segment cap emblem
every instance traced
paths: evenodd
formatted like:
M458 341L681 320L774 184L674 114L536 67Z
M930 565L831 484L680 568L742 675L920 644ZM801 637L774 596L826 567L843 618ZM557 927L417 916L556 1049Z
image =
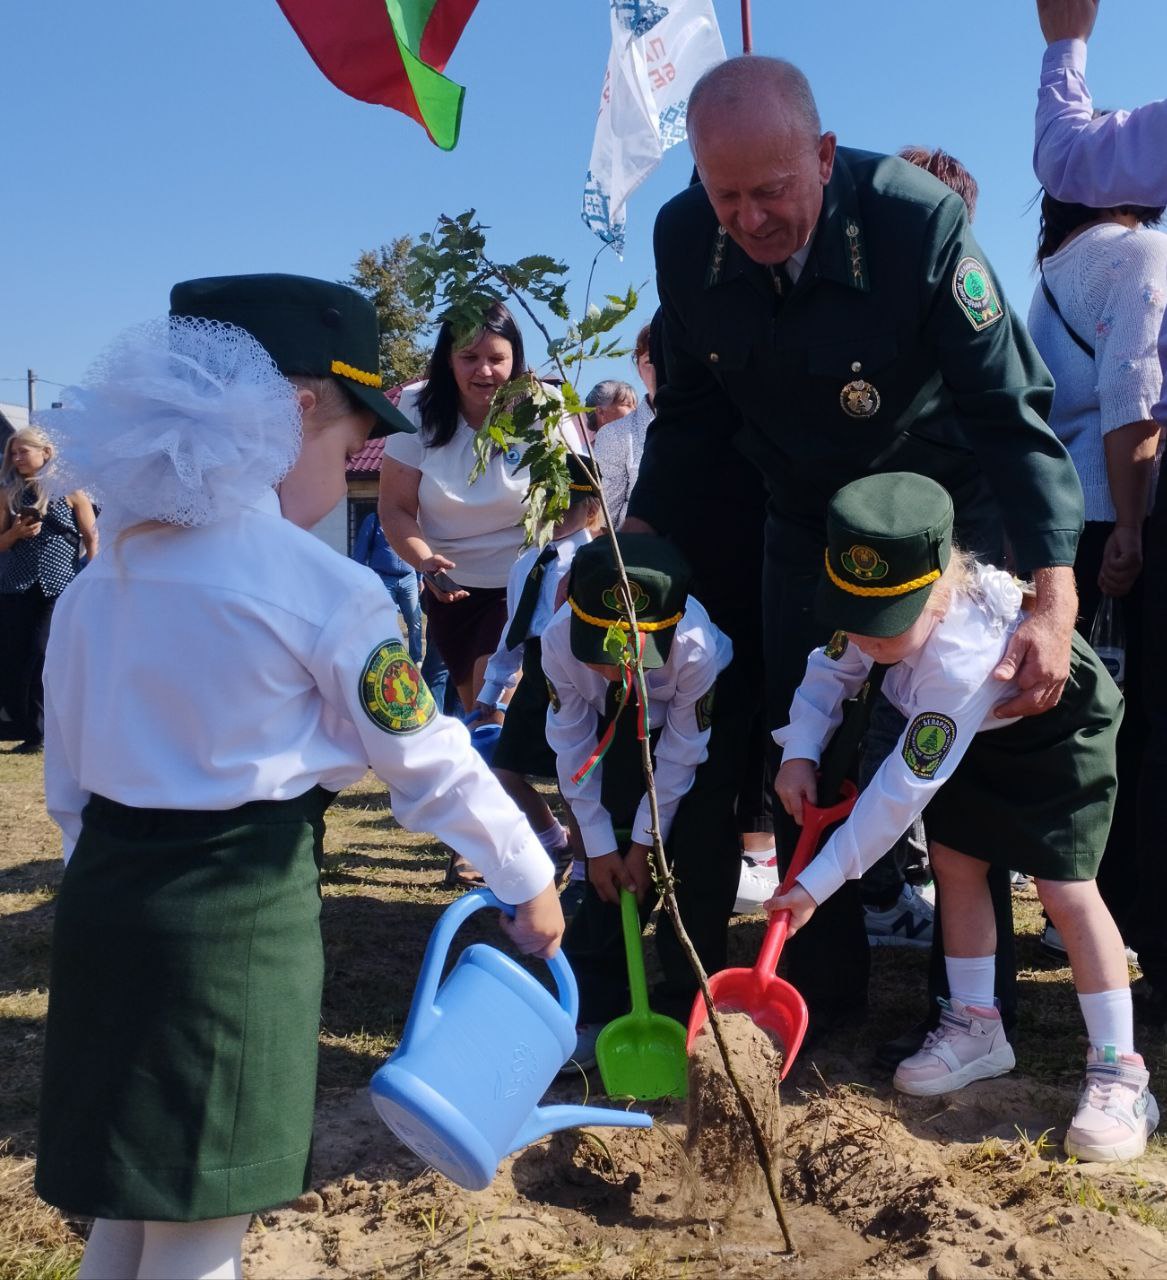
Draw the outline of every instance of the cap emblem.
M872 581L884 578L889 570L888 563L880 557L876 551L866 545L854 545L840 557L844 569L853 576L862 581Z
M630 596L633 607L637 614L650 603L648 595L636 581L630 580ZM621 613L622 607L618 582L602 593L601 598L603 604L615 613Z

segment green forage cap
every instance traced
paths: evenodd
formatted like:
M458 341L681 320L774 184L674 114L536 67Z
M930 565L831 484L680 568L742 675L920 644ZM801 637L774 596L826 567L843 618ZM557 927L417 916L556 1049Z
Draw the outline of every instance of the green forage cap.
M643 640L642 663L646 669L659 668L666 662L675 630L684 613L691 574L687 561L670 542L653 534L629 533L616 535L629 580L637 621ZM574 558L569 581L568 603L572 611L570 638L572 655L581 662L610 664L615 661L605 648L605 640L612 626L627 632L627 621L622 611L619 578L615 556L607 536L580 547Z
M597 494L597 488L588 473L589 469L597 480L603 480L598 466L593 459L586 470L582 460L570 452L567 456L567 465L569 476L569 506L573 507Z
M952 545L953 504L947 491L929 477L903 472L866 476L843 487L832 497L827 514L828 545L816 603L817 618L830 629L877 637L894 637L909 629L921 613L934 585L949 562Z
M283 374L337 378L360 404L372 410L376 417L370 439L396 432L414 432L416 428L385 396L379 371L379 329L376 309L370 301L348 286L312 278L285 274L254 274L203 278L177 283L170 294L170 315L209 319L232 324L247 331L265 348Z

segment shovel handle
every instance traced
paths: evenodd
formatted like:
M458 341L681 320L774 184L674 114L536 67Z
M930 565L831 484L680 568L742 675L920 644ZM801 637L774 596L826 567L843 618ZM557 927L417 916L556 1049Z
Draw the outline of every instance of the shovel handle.
M804 800L802 828L790 864L778 890L779 896L788 893L799 875L809 864L817 850L824 830L847 817L856 802L858 792L854 784L846 779L840 786L841 800L828 807L820 807ZM787 935L790 917L788 909L771 913L766 933L754 968L760 975L771 976L776 969L779 957Z
M628 969L632 1013L643 1016L650 1012L638 902L635 893L621 887L620 892L621 921Z

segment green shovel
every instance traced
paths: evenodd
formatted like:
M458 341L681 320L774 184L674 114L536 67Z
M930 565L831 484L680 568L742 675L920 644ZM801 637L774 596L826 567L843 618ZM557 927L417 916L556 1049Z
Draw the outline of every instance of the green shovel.
M642 946L641 927L635 893L621 888L621 915L633 1011L612 1021L603 1028L596 1042L596 1058L606 1093L610 1098L625 1097L644 1100L666 1097L685 1098L687 1089L686 1029L679 1021L650 1011Z

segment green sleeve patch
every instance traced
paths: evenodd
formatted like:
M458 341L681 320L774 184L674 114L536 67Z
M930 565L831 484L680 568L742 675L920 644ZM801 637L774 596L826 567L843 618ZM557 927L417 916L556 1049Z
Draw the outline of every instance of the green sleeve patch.
M553 712L558 713L561 708L561 701L556 688L550 679L545 676L545 681L550 704Z
M716 686L715 682L697 701L694 706L696 723L699 731L704 732L708 730L712 723Z
M916 716L908 727L904 740L903 757L911 772L922 779L931 779L948 753L956 737L957 729L952 719L940 713L926 712Z
M837 630L823 648L824 655L830 660L839 661L848 648L848 637L843 631Z
M368 716L379 728L392 733L412 733L427 724L438 713L435 702L417 667L399 641L389 640L377 646L368 657L360 677L359 689L362 706Z
M1005 313L987 268L975 257L965 256L958 264L953 276L952 285L953 294L969 322L976 331L984 330L1001 319Z

